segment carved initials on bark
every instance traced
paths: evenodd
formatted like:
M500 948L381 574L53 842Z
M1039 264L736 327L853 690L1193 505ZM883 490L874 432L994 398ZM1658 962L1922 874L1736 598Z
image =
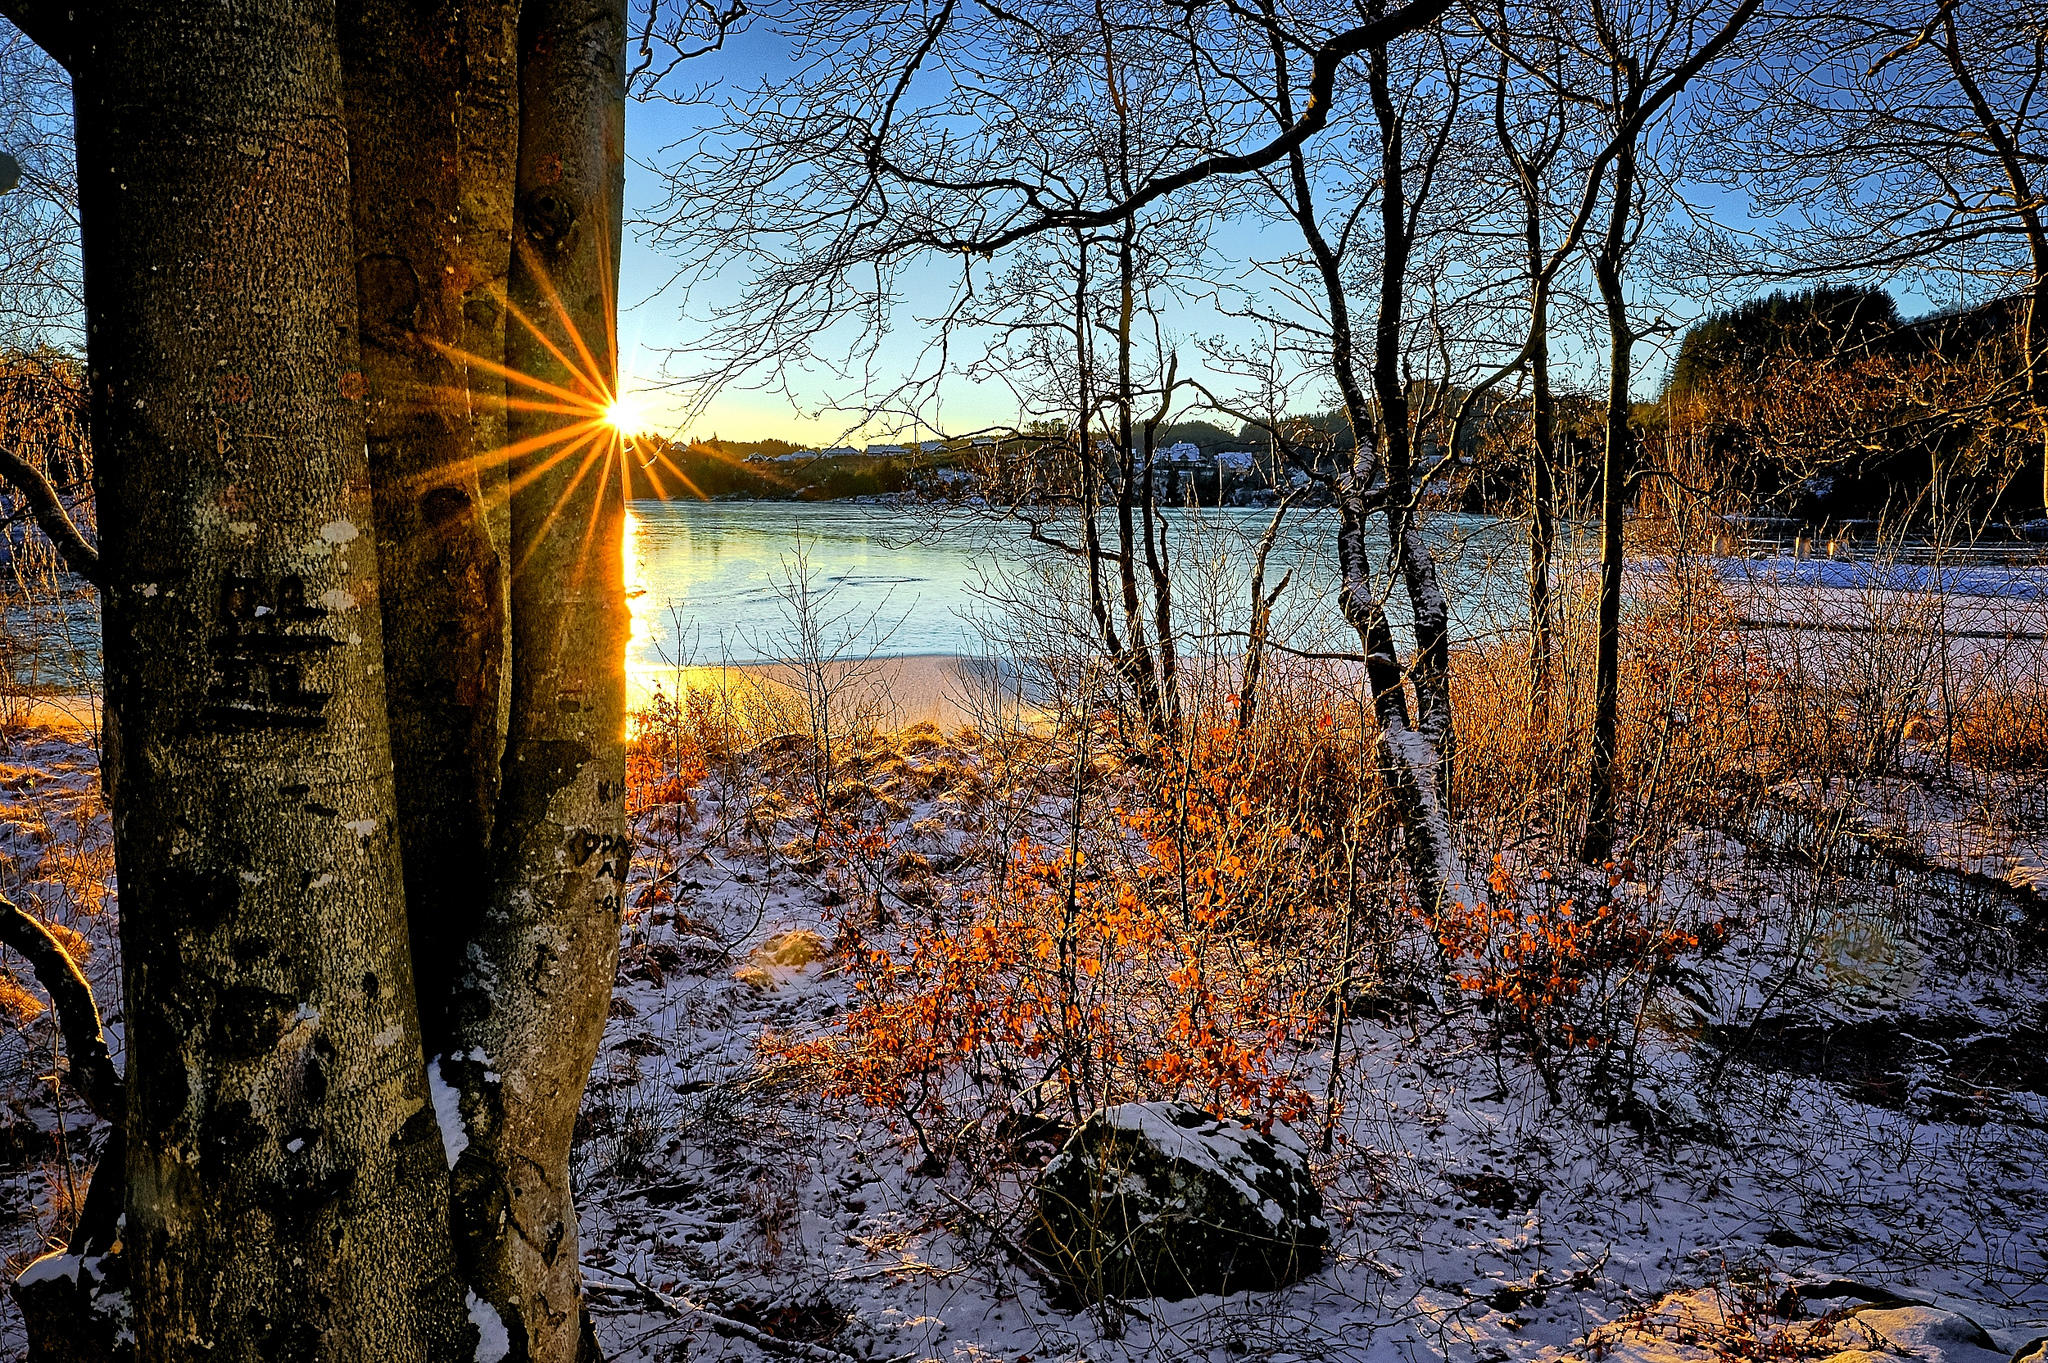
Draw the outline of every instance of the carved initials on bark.
M295 573L267 579L231 575L223 581L219 612L220 632L212 641L216 673L203 714L222 727L324 729L327 692L307 688L305 664L340 643L315 627L329 612L305 601L305 579Z

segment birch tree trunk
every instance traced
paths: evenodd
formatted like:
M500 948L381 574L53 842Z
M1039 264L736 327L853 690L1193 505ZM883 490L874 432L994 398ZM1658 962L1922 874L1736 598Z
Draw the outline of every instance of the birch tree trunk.
M515 1359L574 1360L582 1343L577 1229L567 1166L573 1124L607 1013L630 847L624 811L625 646L630 629L623 588L624 469L616 435L601 419L616 384L614 313L623 198L625 0L537 0L522 15L521 135L507 355L515 380L508 422L512 503L512 713L494 841L492 899L457 998L455 1050L439 1061L440 1074L460 1091L464 1130L454 1177L457 1247L474 1292L504 1321Z
M1337 482L1339 608L1364 648L1366 680L1379 731L1378 761L1403 828L1405 860L1420 908L1433 925L1448 907L1479 904L1468 879L1441 791L1449 786L1441 754L1429 733L1415 725L1408 707L1402 670L1384 600L1374 589L1367 539L1369 521L1396 495L1381 458L1382 430L1390 414L1369 400L1357 373L1354 333L1341 256L1320 228L1304 156L1297 150L1289 155L1290 212L1298 224L1322 285L1328 309L1329 360L1353 437L1352 465ZM1375 380L1379 356L1396 354L1400 293L1396 290L1391 313L1383 294L1377 334ZM1396 143L1396 153L1382 164L1399 168L1398 123L1386 98L1383 49L1372 56L1381 73L1374 111ZM1275 47L1282 121L1293 124L1293 108L1283 53ZM1390 538L1398 560L1420 545L1419 537L1403 537L1390 517ZM1432 712L1449 729L1448 687L1438 693L1442 708ZM1395 384L1403 436L1406 432L1405 391ZM1435 582L1432 564L1430 577L1404 576L1404 586ZM1406 239L1404 216L1394 244ZM1393 267L1384 256L1382 284ZM1405 249L1398 260L1405 273Z
M1378 126L1381 158L1380 186L1381 260L1372 379L1383 451L1381 473L1385 485L1388 538L1409 599L1416 638L1415 655L1409 673L1417 699L1415 732L1427 740L1439 814L1449 809L1455 738L1449 683L1448 603L1420 525L1420 510L1414 486L1412 416L1402 365L1405 294L1416 231L1407 190L1403 121L1393 102L1386 47L1368 50L1368 84Z
M469 1340L446 1229L447 1185L415 1014L393 790L348 196L348 152L332 3L254 0L231 7L116 0L93 8L74 66L105 620L109 779L121 896L129 1070L126 1251L138 1348L143 1359L416 1360L466 1353Z

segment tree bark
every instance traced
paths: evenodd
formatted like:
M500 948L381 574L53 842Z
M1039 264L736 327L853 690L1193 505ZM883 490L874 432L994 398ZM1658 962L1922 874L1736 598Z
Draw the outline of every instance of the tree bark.
M1637 192L1635 152L1632 144L1624 146L1614 160L1614 188L1607 231L1593 267L1608 323L1610 354L1602 480L1600 574L1596 634L1594 730L1589 775L1589 814L1581 859L1596 864L1611 856L1618 834L1615 783L1618 735L1620 613L1625 557L1624 518L1632 445L1630 393L1634 336L1629 321L1622 272Z
M342 9L341 38L353 166L351 190L377 553L384 598L386 684L414 967L428 1052L449 1049L448 1007L462 951L482 920L490 874L488 845L503 753L510 637L503 441L503 291L508 270L518 123L516 0L426 6L394 0L356 0Z
M76 104L105 629L109 785L115 807L129 1055L127 1245L139 1355L145 1359L414 1360L465 1354L471 1342L446 1232L447 1183L423 1065L406 933L382 668L382 638L360 370L346 134L332 5L310 0L250 0L232 7L115 0L94 9L91 42L78 56Z
M1368 52L1368 84L1378 126L1381 157L1381 265L1372 380L1379 419L1389 541L1401 573L1415 630L1415 656L1409 672L1416 696L1416 731L1428 740L1434 762L1433 774L1440 811L1449 809L1455 734L1449 688L1448 604L1431 553L1422 534L1413 476L1413 441L1410 405L1400 363L1406 286L1415 237L1405 179L1405 150L1402 122L1393 104L1386 48L1378 46Z
M515 378L507 429L512 501L512 712L494 840L492 898L457 999L455 1048L437 1062L440 1076L459 1091L463 1126L454 1176L457 1247L474 1294L503 1321L516 1358L552 1363L575 1359L584 1341L576 1222L567 1166L572 1127L607 1013L630 848L624 809L625 647L630 628L623 583L625 467L615 434L601 420L616 383L615 304L623 198L625 0L538 0L521 17L521 134L507 357Z

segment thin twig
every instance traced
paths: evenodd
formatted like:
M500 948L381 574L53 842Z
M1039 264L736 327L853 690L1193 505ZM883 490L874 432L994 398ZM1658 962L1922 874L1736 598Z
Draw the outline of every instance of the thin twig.
M616 1270L597 1269L586 1265L583 1273L616 1279L611 1286L618 1291L620 1283L677 1318L700 1316L719 1334L744 1340L768 1351L825 1363L874 1363L864 1356L806 1341L787 1339L738 1320L676 1294L664 1292L636 1276ZM883 1363L900 1363L914 1356L906 1354L891 1358Z

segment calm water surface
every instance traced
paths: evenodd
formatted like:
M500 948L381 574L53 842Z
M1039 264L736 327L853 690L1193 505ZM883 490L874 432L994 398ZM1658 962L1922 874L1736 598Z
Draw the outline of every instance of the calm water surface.
M838 503L634 502L629 509L627 559L634 620L631 666L638 681L682 663L757 663L786 655L789 613L784 590L803 556L816 591L829 591L827 612L847 632L871 620L879 656L984 655L991 647L979 623L1003 614L991 586L1024 573L1043 551L1016 525L956 512L936 523L930 511ZM1455 547L1445 585L1461 609L1458 632L1467 639L1512 625L1522 591L1519 526L1479 517L1441 517L1431 527L1441 543ZM1187 601L1221 596L1236 616L1248 594L1251 547L1268 523L1269 510L1227 508L1172 512L1177 589ZM1291 513L1268 566L1268 585L1291 570L1293 610L1282 632L1301 643L1339 626L1332 599L1334 512L1301 510Z

